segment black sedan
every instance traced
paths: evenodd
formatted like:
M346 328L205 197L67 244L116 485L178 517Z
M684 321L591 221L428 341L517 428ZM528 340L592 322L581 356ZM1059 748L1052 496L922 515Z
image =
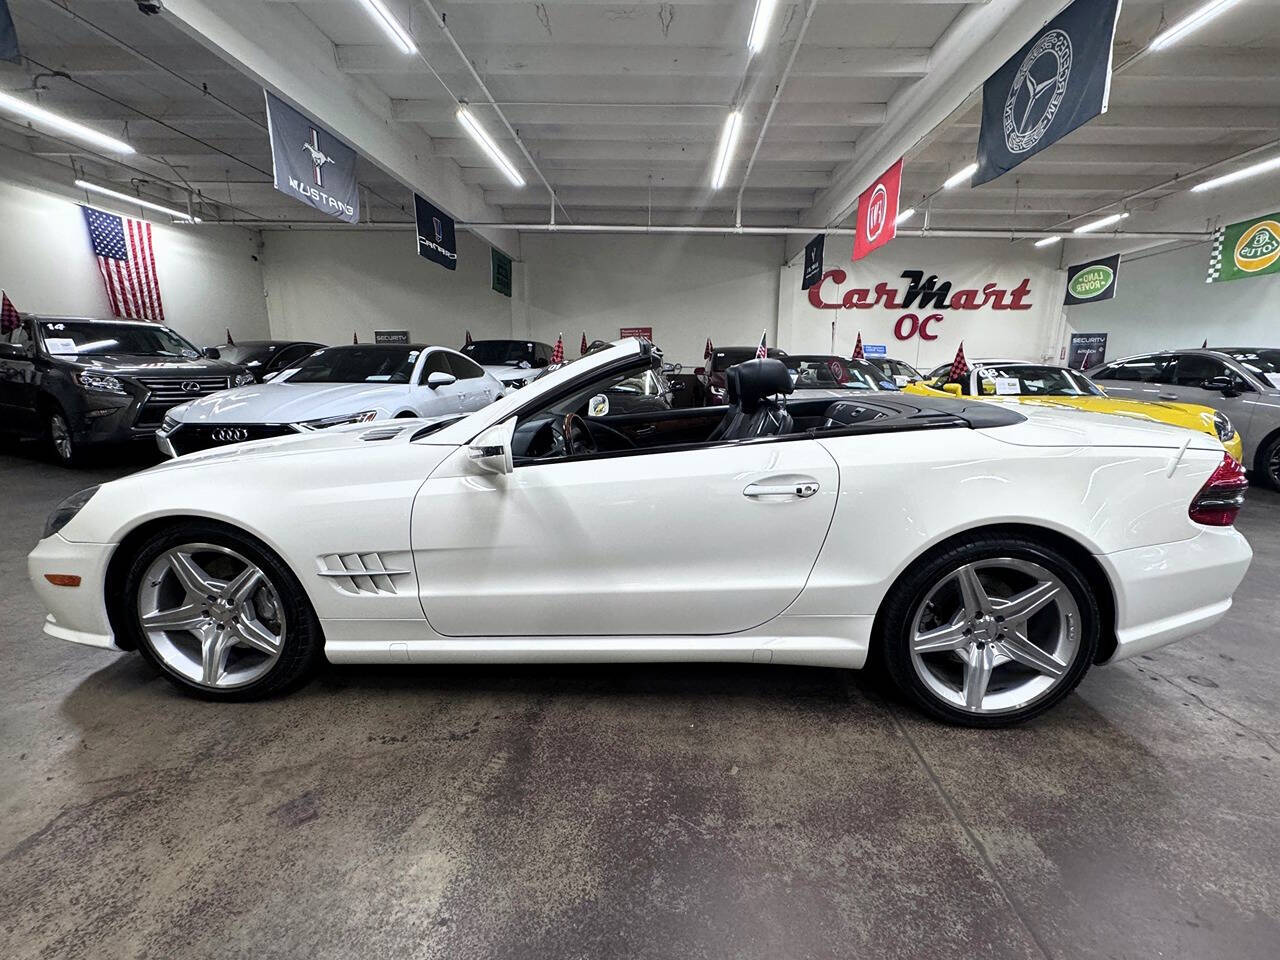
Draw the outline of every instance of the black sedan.
M254 377L260 383L268 376L294 365L325 345L313 342L280 340L256 340L220 345L216 348L222 358L245 367Z

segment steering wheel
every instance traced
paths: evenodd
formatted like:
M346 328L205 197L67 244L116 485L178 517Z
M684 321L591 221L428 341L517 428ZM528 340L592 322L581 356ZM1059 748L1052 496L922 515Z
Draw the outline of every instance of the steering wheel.
M598 452L598 448L586 420L577 414L570 411L564 417L562 431L565 451L565 455L570 457L581 454L590 455Z

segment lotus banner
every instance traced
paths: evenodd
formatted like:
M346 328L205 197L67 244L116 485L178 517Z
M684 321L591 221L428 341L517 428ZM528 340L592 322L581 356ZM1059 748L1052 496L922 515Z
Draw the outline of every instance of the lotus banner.
M1280 273L1280 212L1221 227L1215 232L1211 245L1207 283L1222 282L1263 275Z

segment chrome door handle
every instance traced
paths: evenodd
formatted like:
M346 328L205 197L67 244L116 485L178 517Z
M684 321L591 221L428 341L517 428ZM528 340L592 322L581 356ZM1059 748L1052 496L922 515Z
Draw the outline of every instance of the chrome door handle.
M803 478L791 483L751 483L743 491L744 496L752 498L775 497L786 497L804 499L811 497L817 493L820 487L818 481L808 478Z

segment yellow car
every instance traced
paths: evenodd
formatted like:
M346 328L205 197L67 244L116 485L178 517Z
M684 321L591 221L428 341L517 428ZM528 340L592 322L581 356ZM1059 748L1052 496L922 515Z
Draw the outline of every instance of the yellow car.
M1015 361L982 361L973 363L964 383L948 382L949 365L939 368L922 380L902 387L904 393L931 396L971 396L995 400L1015 400L1019 403L1075 409L1159 422L1209 434L1221 441L1229 454L1239 462L1242 458L1242 438L1225 415L1209 407L1191 403L1135 401L1108 397L1103 390L1078 371L1063 367Z

